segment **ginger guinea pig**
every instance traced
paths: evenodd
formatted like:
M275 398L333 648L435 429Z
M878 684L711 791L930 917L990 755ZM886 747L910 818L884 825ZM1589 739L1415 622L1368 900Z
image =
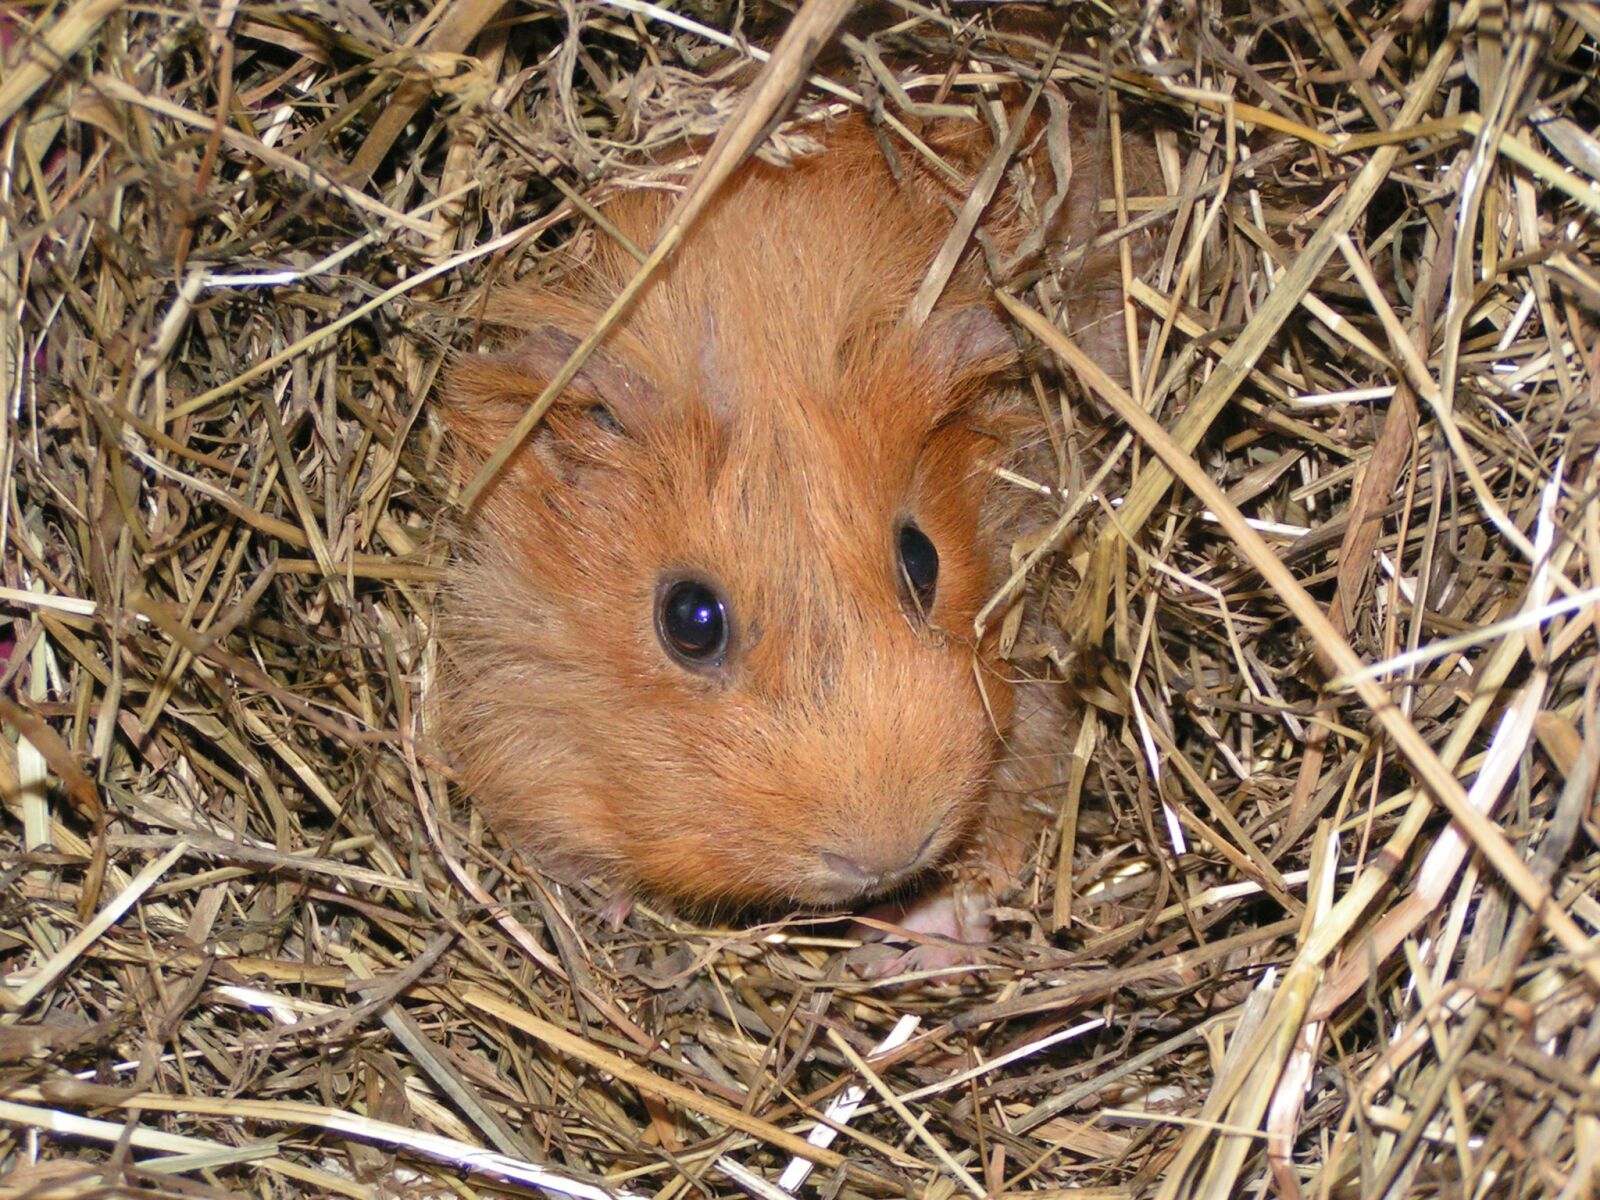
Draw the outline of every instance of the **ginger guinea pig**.
M504 839L562 874L595 873L619 890L703 906L849 906L894 888L982 841L998 773L1012 790L1026 771L1007 758L1016 694L988 639L974 645L974 616L1005 573L1009 526L1026 494L998 482L992 470L1020 441L1044 437L1036 405L1013 385L1018 355L970 253L920 330L903 319L964 194L905 153L898 181L868 129L853 120L825 134L825 149L785 170L758 162L743 166L494 483L464 526L447 585L440 728L469 792ZM444 413L464 478L470 478L589 330L638 264L599 230L589 251L557 288L505 291L492 301L489 322L511 332L499 349L462 358L448 375ZM636 247L650 247L673 197L637 190L611 201L604 214Z

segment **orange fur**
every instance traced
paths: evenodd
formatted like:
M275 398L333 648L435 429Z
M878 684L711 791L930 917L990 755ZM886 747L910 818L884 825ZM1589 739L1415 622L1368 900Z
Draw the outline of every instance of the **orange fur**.
M786 170L755 163L742 169L503 473L466 529L450 576L439 722L470 792L505 838L552 866L604 875L617 887L700 903L852 904L872 889L829 870L827 854L871 864L945 858L978 827L1014 707L1013 686L971 634L975 614L1004 570L1001 534L1020 502L997 496L989 466L1021 440L1041 441L1039 419L1004 378L1018 363L973 261L956 273L923 331L908 333L900 319L946 233L958 194L908 159L909 180L896 182L871 134L854 121L830 132L824 152ZM470 477L636 268L633 259L599 233L599 245L560 291L503 293L490 319L525 335L521 345L459 362L447 384L445 416ZM712 673L687 670L664 653L655 629L655 597L662 578L684 570L714 583L728 600L733 632L727 661ZM937 547L940 569L931 613L909 612L896 554L896 524L911 516ZM649 246L670 202L658 193L633 192L611 203L606 216L637 245Z

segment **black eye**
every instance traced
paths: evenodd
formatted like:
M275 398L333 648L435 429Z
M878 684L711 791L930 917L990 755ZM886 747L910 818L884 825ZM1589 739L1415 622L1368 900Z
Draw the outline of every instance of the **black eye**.
M924 614L931 610L935 594L939 567L938 552L929 538L913 523L908 522L901 527L898 538L898 550L901 573L920 611Z
M694 667L715 665L725 652L728 639L728 623L725 604L717 592L705 583L694 580L681 580L666 586L658 596L656 621L659 638L668 652L686 666Z
M588 415L595 424L608 433L616 435L621 435L625 432L620 423L609 409L601 404L593 404L588 411Z

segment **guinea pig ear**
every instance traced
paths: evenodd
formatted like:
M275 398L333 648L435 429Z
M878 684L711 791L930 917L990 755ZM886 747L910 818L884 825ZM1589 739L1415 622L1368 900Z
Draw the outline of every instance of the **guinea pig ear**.
M582 339L560 327L546 324L530 331L522 343L507 351L474 354L459 361L450 372L444 415L447 426L476 456L489 457L565 363ZM625 435L638 428L657 404L656 388L646 377L602 346L591 354L546 415L545 429L571 432L582 420L609 435Z
M605 346L593 350L556 403L564 407L585 406L594 422L610 432L635 431L657 404L656 388L646 377ZM556 325L543 325L531 331L525 340L508 355L537 387L527 396L530 404L566 362L583 339Z
M1008 327L995 311L983 304L971 304L948 309L936 310L928 317L917 337L917 358L953 384L971 383L1016 370L1022 360L1016 341Z

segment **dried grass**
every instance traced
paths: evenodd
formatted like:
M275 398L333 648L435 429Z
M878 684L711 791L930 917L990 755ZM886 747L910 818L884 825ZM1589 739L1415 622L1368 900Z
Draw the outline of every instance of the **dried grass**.
M757 68L790 20L779 8L601 2L124 6L85 0L0 11L0 389L7 401L0 508L0 795L0 1197L129 1194L688 1194L1230 1196L1591 1196L1600 1186L1596 654L1600 471L1597 7L1534 2L1224 5L1193 14L1120 0L1042 7L900 4L856 12L840 49ZM867 104L898 135L1053 61L1052 80L1098 93L1104 123L1157 113L1167 194L1115 196L1117 221L1168 238L1154 277L1123 281L1141 364L1130 396L1057 333L1050 274L1007 280L1006 305L1081 381L1090 447L1041 506L1081 536L1029 562L1075 584L1052 615L1088 647L1073 793L981 972L869 987L842 971L843 925L798 919L765 929L699 927L643 907L613 930L590 892L555 887L504 853L450 790L423 728L439 521L451 508L428 392L496 281L531 271L616 187L650 185L652 155L712 134L730 163L802 75L800 104L763 154L803 151L808 121L828 106Z

